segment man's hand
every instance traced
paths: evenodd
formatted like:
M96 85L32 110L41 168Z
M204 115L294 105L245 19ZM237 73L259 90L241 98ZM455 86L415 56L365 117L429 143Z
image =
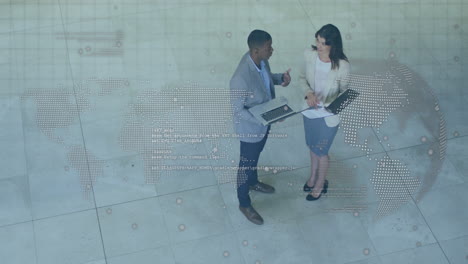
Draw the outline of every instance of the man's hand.
M281 86L285 87L288 86L291 81L291 77L289 73L291 70L291 68L290 68L282 75L283 83L281 83Z

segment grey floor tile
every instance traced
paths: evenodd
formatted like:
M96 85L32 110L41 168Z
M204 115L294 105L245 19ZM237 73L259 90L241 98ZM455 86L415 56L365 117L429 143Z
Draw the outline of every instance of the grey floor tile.
M326 213L302 218L297 220L301 231L309 247L309 255L313 256L316 261L322 263L343 263L347 261L353 261L362 260L371 257L376 256L377 254L365 228L363 226L359 218L351 214L338 212Z
M440 248L438 244L433 244L418 248L406 250L386 255L380 256L381 260L382 260L382 264L399 263L404 264L423 264L427 263L440 264L449 264L444 254Z
M135 154L136 152L132 153L124 150L121 143L122 132L122 128L124 124L124 118L121 116L118 117L108 118L84 123L82 125L83 132L83 136L86 146L88 152L102 159L112 159Z
M242 253L247 263L310 263L312 251L309 244L305 242L302 236L303 231L297 225L295 221L287 221L289 222L277 223L256 228L237 232L238 240Z
M106 255L110 257L126 254L167 245L170 243L169 237L163 215L163 212L156 197L148 199L137 201L106 207L98 208L99 216Z
M347 262L343 264L380 264L382 263L379 257L377 256L378 257L374 257L367 259L354 262Z
M24 91L24 83L27 82L23 79L18 79L18 73L15 74L11 73L10 77L6 79L1 79L0 81L0 85L2 85L2 89L0 89L0 96L20 96ZM10 45L14 45L14 41L10 39L8 38L10 37L2 37L3 43L2 47L5 49L5 53L9 55L9 50L8 52L7 48Z
M327 197L325 205L331 210L342 210L354 213L355 211L367 210L369 204L381 199L376 189L375 181L372 179L379 177L378 171L379 163L387 156L384 154L376 154L372 155L354 158L339 161L331 159L326 179L329 181L329 186L328 193L324 196ZM333 155L331 158L335 158Z
M4 25L1 30L2 32L19 31L21 30L39 27L46 27L52 25L61 25L60 12L59 7L56 2L52 1L45 1L44 4L45 5L33 4L21 7L19 3L15 3L8 7L8 9L11 13L11 19L15 22L8 25ZM50 18L48 19L43 19L35 12L40 12ZM27 14L31 14L31 17L24 16Z
M466 194L468 188L468 184L461 184L459 185L438 189L428 192L417 205L420 209L422 213L433 233L438 240L447 240L466 235L468 234L468 230L465 225L468 223L468 212L465 210L460 210L460 208L467 208L468 204L468 197Z
M102 259L104 258L103 246L101 240L97 216L95 209L81 212L40 220L34 222L35 238L35 242L37 249L37 263L40 264L62 263L79 264Z
M93 91L93 80L100 79L108 80L111 82L101 84L107 85L104 95L111 95L110 91L118 91L120 88L115 86L116 82L111 81L125 78L124 65L122 58L126 56L124 47L128 46L128 40L122 30L117 24L118 18L110 19L87 19L88 14L83 14L80 23L72 23L64 22L64 29L67 33L67 46L70 63L74 78L79 83L85 81L92 81L84 84L92 89L88 90L90 95L96 95ZM86 4L78 5L66 5L62 9L65 20L69 14L70 7L78 10L86 8ZM114 10L111 4L105 3L98 3L94 12L102 12L104 8L108 11ZM92 33L97 31L101 32L102 36L97 36ZM121 99L129 99L127 96ZM121 88L128 89L129 86ZM89 118L83 119L89 121ZM101 106L106 106L106 103ZM97 95L103 95L102 93Z
M439 138L441 134L440 127L441 122L438 113L434 111L433 116L426 116L422 117L418 112L411 112L401 110L389 116L391 117L380 127L380 131L377 135L382 142L385 150L390 150L419 145L428 142L436 142Z
M350 170L348 170L353 177L358 180L363 190L367 195L367 203L377 202L379 207L370 208L372 214L378 215L379 217L391 214L397 210L402 206L413 199L412 194L415 196L425 192L421 190L426 182L429 182L428 186L431 187L432 182L425 178L427 175L416 174L420 171L414 171L410 165L419 169L419 165L417 158L407 155L408 149L399 151L390 152L391 156L384 154L377 154L372 156L355 159L346 160L344 162Z
M448 258L450 262L450 264L463 264L468 262L468 236L458 238L454 239L445 241L440 241L440 244L445 254Z
M0 228L0 244L2 245L0 248L0 257L7 263L12 264L33 263L37 263L34 239L34 230L32 222L28 222L20 224L13 225Z
M63 18L62 19L64 24L75 24L80 21L84 22L97 20L95 16L100 15L104 17L108 17L112 15L114 11L108 3L97 4L96 9L88 14L78 15L82 12L86 12L87 9L90 2L85 2L82 4L72 0L67 1L59 2L59 6L60 6Z
M28 172L45 171L50 169L53 170L57 170L62 169L65 173L65 169L69 169L73 172L74 167L71 162L80 162L76 159L72 159L73 152L79 150L83 150L83 144L79 139L69 145L65 145L57 144L48 140L41 134L37 133L35 136L27 137L26 142L26 152ZM77 169L85 167L86 163L82 162L81 166L76 165ZM81 159L85 159L84 155Z
M76 105L71 92L64 88L57 90L39 89L32 92L22 101L23 123L25 134L25 148L30 190L32 203L32 211L34 219L84 210L94 207L91 183L102 174L102 162L96 157L85 151L77 114L75 111ZM50 97L56 98L49 103L46 99Z
M21 106L23 121L23 127L25 139L25 148L27 156L28 166L32 165L35 160L30 157L49 147L58 146L65 147L79 144L83 142L81 131L78 109L85 109L87 104L80 101L79 108L75 100L71 82L70 80L63 80L63 84L54 86L53 88L45 89L47 88L28 89L22 96Z
M185 264L224 263L245 263L242 255L239 249L239 245L235 233L227 233L219 236L213 236L197 240L177 244L173 245L173 249L176 261L181 264Z
M343 116L341 121L340 126L336 135L329 153L337 160L341 160L369 155L373 155L384 151L382 144L379 139L374 132L370 127L364 127L359 129L353 128L350 124L354 122L353 120L348 120ZM346 126L350 127L349 130Z
M69 91L58 92L53 90L49 90L46 92L40 92L39 95L34 95L42 99L38 107L31 99L24 100L22 105L23 115L23 123L25 139L25 145L26 159L28 171L43 170L53 168L62 168L67 165L70 166L71 161L68 155L75 147L79 147L83 148L83 139L79 123L78 116L75 111L77 105L72 103L74 99L69 95L57 95L58 99L50 107L44 98L49 97L56 93L69 93ZM65 100L62 103L61 99Z
M195 189L208 186L215 186L217 183L214 175L211 169L202 169L198 170L186 169L176 170L170 170L161 172L157 181L155 185L158 194L162 195ZM199 166L191 164L186 166Z
M172 243L176 243L198 239L214 235L219 235L232 230L230 220L224 206L224 202L217 186L212 186L163 196L159 198L171 239Z
M468 147L468 137L461 137L448 140L447 151L446 159L450 161L457 170L460 175L463 176L464 181L468 183L468 166L465 160L468 158L468 154L465 153Z
M386 216L379 218L376 213L361 214L360 217L378 254L382 255L407 249L409 249L435 243L437 242L416 205L411 201L409 201L394 212ZM371 212L376 212L377 204L373 204L372 206Z
M442 94L438 95L439 100L441 109L443 111L447 129L447 138L453 138L459 136L464 136L468 135L468 126L465 120L465 116L468 109L466 103L468 96L464 88L464 84L460 84L452 90L446 91ZM463 83L463 80L459 81Z
M151 249L130 254L114 257L108 258L107 261L108 264L126 264L137 263L146 264L161 263L174 264L176 263L174 259L173 253L170 247L163 247L155 249Z
M24 136L23 132L20 97L16 96L0 96L0 125L5 128L0 131L0 144L3 148L8 150L0 153L0 167L3 169L0 178L7 178L20 175L25 175L27 171L24 143Z
M433 188L442 188L446 187L460 184L468 182L467 181L467 176L462 173L464 172L459 170L454 166L454 162L450 157L446 156L443 162L443 164L437 177L433 185Z
M93 196L93 194L81 181L79 173L65 169L51 169L44 171L34 171L29 173L29 184L31 199L32 213L33 219L38 219L63 214L90 209L95 207Z
M144 170L145 168L144 162L139 155L134 155L105 161L102 177L98 178L93 186L96 199L96 203L98 207L121 203L141 199L157 196L155 185L146 182Z
M418 198L423 196L427 192L432 189L436 189L465 183L464 182L464 178L459 173L445 154L445 150L440 150L439 142L434 144L425 144L408 148L388 152L389 157L404 164L408 171L406 177L417 180L416 182L408 182L407 186L409 190L414 189L413 196ZM448 149L447 154L452 153L452 150Z
M30 22L34 23L35 25L23 30L17 31L11 35L13 42L14 48L10 49L12 58L11 63L11 77L26 80L34 80L36 84L33 89L55 86L61 82L58 80L70 79L72 75L68 66L67 57L66 40L58 37L63 31L63 26L60 20L51 19L54 23L44 26L40 26L42 20L37 15L39 11L38 6L31 5L24 8L19 7L13 8L14 12L18 16L31 18ZM56 5L49 10L59 11ZM18 14L19 10L24 10L26 13ZM19 91L25 87L18 87Z
M162 166L167 166L167 169L158 170L159 178L156 185L157 192L161 195L189 190L207 186L212 186L217 184L217 181L211 167L210 158L207 152L204 144L200 143L193 144L187 143L178 143L170 145L171 154L166 154L171 158L163 158L160 160Z
M5 178L0 181L0 211L2 212L0 215L0 226L17 223L28 221L32 220L31 207L31 200L29 191L28 178L27 176L15 176L17 177Z
M105 259L100 259L102 260L95 260L88 262L82 264L107 264Z
M99 127L105 130L106 126L112 126L114 122L121 125L125 117L131 110L131 106L130 102L134 99L134 90L133 86L138 86L139 82L125 78L100 78L92 77L90 78L83 78L79 84L84 89L89 89L89 93L85 97L89 105L89 109L80 114L80 117L82 124L91 124L95 127ZM108 132L113 132L109 128ZM108 139L102 139L107 142ZM104 131L96 131L101 133Z

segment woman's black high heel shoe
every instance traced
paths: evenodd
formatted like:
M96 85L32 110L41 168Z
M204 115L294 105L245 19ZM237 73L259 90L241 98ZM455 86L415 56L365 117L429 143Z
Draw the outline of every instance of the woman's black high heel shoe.
M323 193L327 193L328 189L328 182L326 179L322 190L319 196L317 197L315 197L310 194L307 195L306 200L311 201L318 200L321 196Z
M303 191L306 192L311 192L314 186L310 187L306 184L308 183L306 182L303 187Z
M326 194L328 190L328 180L325 180L323 188L322 193L325 193Z

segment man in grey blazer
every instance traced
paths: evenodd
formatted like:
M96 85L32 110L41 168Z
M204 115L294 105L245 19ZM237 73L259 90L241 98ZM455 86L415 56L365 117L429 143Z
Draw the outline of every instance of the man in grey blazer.
M271 35L266 32L261 30L253 30L248 37L248 41L249 50L242 58L230 82L231 100L234 115L233 118L235 131L240 140L240 155L239 168L237 174L237 194L239 201L239 209L245 215L247 219L256 224L263 225L263 220L256 210L252 207L249 195L249 189L266 193L274 193L274 187L258 181L257 170L258 159L267 139L270 126L265 126L252 115L248 110L250 107L267 102L275 97L275 90L274 85L288 86L291 80L289 73L290 69L283 73L272 74L270 68L268 61L273 52Z

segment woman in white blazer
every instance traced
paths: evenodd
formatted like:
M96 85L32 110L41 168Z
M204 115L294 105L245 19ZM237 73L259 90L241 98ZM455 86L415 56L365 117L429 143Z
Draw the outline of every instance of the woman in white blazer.
M305 50L304 55L305 62L299 77L299 80L305 93L305 100L308 106L314 108L326 107L341 93L347 88L347 77L349 73L350 66L347 58L343 52L342 40L340 32L336 26L328 24L315 33L316 44ZM340 120L338 115L317 118L313 118L312 110L305 110L303 115L306 143L310 150L311 162L311 172L309 180L305 183L303 190L310 193L305 198L310 201L319 199L322 193L327 193L328 183L326 177L329 161L328 152L331 145L337 132Z

